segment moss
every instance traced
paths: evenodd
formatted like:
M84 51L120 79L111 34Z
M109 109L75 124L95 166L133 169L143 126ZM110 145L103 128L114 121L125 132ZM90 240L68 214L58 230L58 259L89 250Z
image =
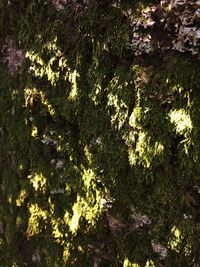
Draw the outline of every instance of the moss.
M185 54L180 55L174 52L135 58L128 45L131 37L131 26L123 13L123 9L133 8L137 1L125 1L119 9L105 0L101 6L96 0L84 15L71 13L67 8L59 13L54 9L51 1L19 1L2 1L0 5L0 38L4 38L8 33L13 39L27 54L19 75L11 76L2 62L0 66L1 79L0 90L0 163L1 169L0 247L0 258L3 266L25 265L46 266L93 266L94 260L100 260L101 266L160 266L159 254L153 251L151 241L155 239L168 249L168 255L163 261L164 266L172 266L194 262L199 263L199 216L198 203L200 139L199 122L199 62ZM149 218L150 224L136 227L134 214L135 210ZM113 219L114 225L109 222L110 215Z

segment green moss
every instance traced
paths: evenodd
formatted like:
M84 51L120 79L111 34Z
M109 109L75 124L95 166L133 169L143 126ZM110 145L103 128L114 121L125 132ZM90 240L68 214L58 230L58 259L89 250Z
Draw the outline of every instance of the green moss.
M198 188L200 175L199 160L200 153L199 102L199 62L187 55L178 55L173 52L163 55L134 58L128 45L131 37L131 27L122 10L106 2L101 4L96 0L85 14L76 14L67 9L58 13L53 7L51 1L24 1L0 1L0 39L10 34L14 40L26 53L26 58L19 74L15 77L11 76L2 62L0 66L1 81L0 88L0 179L1 183L0 212L0 260L4 266L32 266L33 254L39 251L37 266L93 266L94 258L100 258L102 266L160 266L159 255L152 250L151 240L157 240L168 249L168 255L163 262L164 266L181 266L194 262L199 263L199 208L188 203L188 195L194 187ZM151 224L134 229L134 218L133 213L135 209L151 218ZM126 9L135 7L138 1L125 1L122 7ZM121 227L112 226L108 218L112 215ZM196 202L199 193L194 192Z

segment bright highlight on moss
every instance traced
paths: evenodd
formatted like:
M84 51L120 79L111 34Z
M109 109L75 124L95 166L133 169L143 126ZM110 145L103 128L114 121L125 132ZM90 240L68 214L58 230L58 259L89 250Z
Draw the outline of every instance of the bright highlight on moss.
M177 133L186 135L190 133L193 127L192 126L192 122L188 113L183 109L178 109L180 110L174 110L170 111L169 115L171 122L175 125Z

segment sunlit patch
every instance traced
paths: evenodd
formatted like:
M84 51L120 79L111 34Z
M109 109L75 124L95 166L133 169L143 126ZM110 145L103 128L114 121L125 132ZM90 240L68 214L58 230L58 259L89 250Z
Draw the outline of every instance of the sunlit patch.
M41 209L38 205L39 204L31 204L28 209L30 214L30 216L28 221L27 236L30 237L39 234L41 230L40 225L41 221L46 221L48 216L48 212L44 210Z
M30 182L35 190L35 191L43 193L47 192L46 191L46 177L44 177L44 175L40 172L35 172L37 173L30 174L28 177Z
M101 214L104 208L102 204L102 199L105 198L104 194L96 188L96 175L92 169L84 169L83 167L82 180L83 184L82 187L84 194L83 196L79 195L77 195L77 199L72 208L72 214L70 214L67 210L64 216L64 222L69 226L70 232L74 235L76 235L79 228L80 228L80 224L81 218L84 218L88 223L88 228L89 230L90 226L94 226L96 222Z
M180 253L180 249L182 249L183 254L186 256L187 256L191 255L192 249L192 247L190 243L186 244L183 244L185 245L181 247L182 243L183 243L183 239L184 237L181 231L177 226L173 226L171 230L171 236L168 242L168 247L173 250L177 252L178 253Z
M16 200L16 206L21 206L24 202L27 197L27 191L23 189L22 189L19 194L19 196Z
M91 154L88 146L86 144L84 148L85 155L89 163L91 163L92 159L92 154Z
M44 92L40 91L35 88L27 88L24 90L25 106L25 107L32 106L33 106L35 100L36 101L40 101L47 109L47 110L52 117L54 117L56 112L51 104L48 100Z
M124 261L123 266L124 267L141 267L139 264L135 263L131 263L127 257ZM145 265L145 267L155 267L155 265L153 261L152 260L148 260Z
M94 86L94 87L93 91L89 94L89 96L95 105L98 105L99 101L97 100L101 97L102 89L100 82L101 81L97 81Z
M77 80L77 79L79 76L79 75L75 69L73 72L69 72L69 80L72 85L71 91L69 95L68 99L73 101L76 100L76 99L78 95Z
M33 106L34 101L38 99L39 98L40 100L40 94L36 88L27 88L24 90L25 106L25 107L32 106Z
M175 252L179 252L180 249L179 248L182 241L182 237L181 232L179 228L175 226L173 226L173 228L171 230L171 236L169 240L168 245L171 249L177 251Z
M124 261L123 266L124 267L141 267L139 265L135 263L131 263L127 257Z
M63 220L64 218L64 223L68 225L70 224L71 220L71 214L67 211L66 210Z
M68 244L67 243L64 247L63 252L63 258L64 262L67 262L70 256L70 250L69 249L70 245Z
M101 201L104 196L102 192L97 189L96 184L96 175L92 169L84 169L82 177L83 182L85 191L86 193L85 198L82 198L81 201L83 204L84 210L83 212L85 217L89 224L94 225L95 223L102 211L101 206L102 208L102 201Z
M62 240L63 238L63 232L62 234L60 227L61 221L62 220L53 218L51 219L52 233L53 237L57 240ZM61 243L61 242L62 241L58 242Z
M155 265L153 261L152 260L148 260L146 263L145 267L155 267Z
M33 126L32 128L31 135L32 137L36 137L38 134L38 130L36 126Z
M142 114L142 110L140 106L139 108L138 106L134 108L133 112L132 112L130 117L129 118L129 122L130 126L134 128L138 126L138 122L140 121L140 117L142 116L141 112Z
M40 53L33 51L28 51L25 57L29 59L31 63L30 68L30 72L34 72L32 73L37 77L42 77L46 76L49 82L54 86L56 86L57 81L62 77L63 80L67 81L67 80L72 84L71 91L68 97L68 99L73 101L78 97L77 78L79 77L79 73L75 70L70 70L72 69L68 66L68 62L67 60L63 55L62 51L60 49L57 45L57 38L56 36L53 40L44 45L43 49ZM46 63L42 58L42 54L45 50L51 57ZM56 71L54 65L56 65Z
M182 93L183 92L185 88L180 84L176 83L178 84L173 85L173 87L171 89L172 92L177 92ZM170 83L170 80L168 79L167 78L166 83Z
M170 111L169 115L171 122L175 127L177 133L180 134L186 134L191 132L192 128L193 128L191 119L189 115L184 109L180 109L178 110L174 110Z
M72 209L73 210L73 214L70 224L70 231L74 234L76 233L79 227L79 221L83 211L82 202L81 204L81 199L78 195L77 200L77 201L74 205Z
M164 153L164 145L161 143L153 140L152 136L149 135L148 131L144 130L141 125L141 120L142 116L146 116L144 115L149 112L150 109L147 107L143 111L141 107L137 106L136 106L133 111L130 117L129 118L129 124L132 128L133 129L129 131L129 134L125 137L128 148L129 162L131 166L135 166L138 164L142 164L145 168L149 168L151 167L153 162L158 159L162 160L162 156Z
M164 151L164 147L161 143L157 142L152 142L150 137L147 132L143 131L141 131L138 136L138 139L136 144L134 148L130 147L128 150L129 155L129 159L130 165L134 166L139 163L143 163L141 164L146 168L150 168L151 165L153 160L155 160L156 157L162 155Z
M52 41L47 43L43 48L44 52L46 50L49 54L53 54L52 55L50 59L47 63L42 59L41 54L34 51L30 51L26 52L26 58L30 59L31 64L30 68L30 72L33 72L36 77L42 77L47 76L48 82L49 80L52 85L56 85L56 83L60 77L60 71L67 66L67 61L63 56L61 50L58 48L57 43L57 38L54 38ZM53 66L54 64L58 59L58 66L57 71L53 70Z

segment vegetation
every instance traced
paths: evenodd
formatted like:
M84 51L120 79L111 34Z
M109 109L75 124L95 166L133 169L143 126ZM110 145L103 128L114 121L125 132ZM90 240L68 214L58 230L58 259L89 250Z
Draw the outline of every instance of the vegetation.
M200 247L200 131L199 44L198 1L175 1L171 1L89 0L53 0L0 0L0 7L0 151L0 266L56 266L108 266L141 267L198 266L200 259L199 251Z

